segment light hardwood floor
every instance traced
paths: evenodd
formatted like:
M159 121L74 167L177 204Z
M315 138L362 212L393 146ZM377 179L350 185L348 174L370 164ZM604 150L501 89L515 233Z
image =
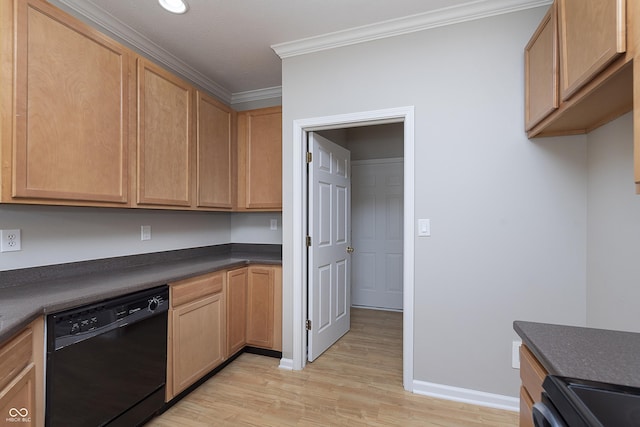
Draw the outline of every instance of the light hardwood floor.
M162 415L152 420L145 427L266 426L421 426L455 427L476 426L513 427L518 425L518 413L492 409L420 396L404 391L402 384L402 313L352 309L352 330L314 362L301 371L291 371L278 369L279 359L245 353Z

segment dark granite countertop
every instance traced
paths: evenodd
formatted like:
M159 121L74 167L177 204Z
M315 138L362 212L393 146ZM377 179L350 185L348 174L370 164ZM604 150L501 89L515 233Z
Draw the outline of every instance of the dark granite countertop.
M107 259L0 272L0 344L22 329L38 316L92 303L102 300L210 272L253 264L281 264L281 245L255 245L229 244L215 246Z
M550 374L595 381L636 387L640 387L640 333L627 332L520 321L514 321L514 329Z

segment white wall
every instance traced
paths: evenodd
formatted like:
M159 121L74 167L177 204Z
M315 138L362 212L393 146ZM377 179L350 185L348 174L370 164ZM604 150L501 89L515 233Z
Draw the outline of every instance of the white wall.
M21 229L22 251L0 253L0 271L46 265L180 249L230 243L257 243L282 244L281 214L160 211L156 210L88 208L69 207L8 205L0 205L0 229ZM152 240L140 241L140 225L150 225L152 229ZM270 218L278 219L278 231L269 230Z
M640 332L640 311L637 306L640 299L640 286L637 281L640 276L640 263L637 258L640 251L640 197L635 192L633 169L633 122L632 112L588 134L589 201L588 206L588 251L587 324L592 327Z
M541 8L283 59L283 171L284 357L292 358L292 265L293 251L292 226L292 174L292 124L294 120L413 105L415 109L415 158L404 160L415 164L415 195L415 216L432 220L432 237L415 239L415 304L414 379L510 396L518 396L519 372L511 368L512 322L517 319L574 324L586 323L586 136L528 141L523 130L523 49L546 10Z

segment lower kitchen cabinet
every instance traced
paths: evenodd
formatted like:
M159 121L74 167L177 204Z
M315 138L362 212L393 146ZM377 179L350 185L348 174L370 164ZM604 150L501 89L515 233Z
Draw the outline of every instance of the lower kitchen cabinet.
M541 395L543 390L542 383L547 373L546 371L527 347L524 344L520 346L520 375L522 383L520 391L520 419L519 423L520 427L533 427L532 408L534 404L541 401Z
M7 424L14 424L24 426L44 426L44 322L41 317L35 321L7 343L0 348L0 419L5 419Z
M282 266L262 265L252 265L248 267L220 271L176 282L170 284L170 301L168 335L166 401L169 401L217 367L230 357L249 346L267 350L282 351Z
M282 351L282 271L280 266L256 266L248 267L246 344L251 346L278 351Z
M167 360L168 366L166 400L168 401L197 381L225 360L226 310L225 304L224 285L226 276L224 272L216 272L170 284L169 330Z
M244 268L233 270L227 272L227 284L226 288L227 308L227 356L231 356L245 347L246 343L246 337L247 295L247 290L248 268Z

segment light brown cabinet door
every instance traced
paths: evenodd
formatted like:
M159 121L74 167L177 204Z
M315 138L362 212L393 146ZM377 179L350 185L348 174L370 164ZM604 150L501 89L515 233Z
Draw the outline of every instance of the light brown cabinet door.
M521 379L520 400L520 427L533 427L532 416L532 408L535 403L540 402L543 389L542 382L547 374L546 370L542 366L530 350L524 344L520 346L519 356L520 354L520 375Z
M128 202L129 128L130 53L122 46L44 2L34 0L16 1L15 39L15 142L12 198L63 200L82 202L105 202L123 205Z
M244 347L246 343L246 337L247 295L248 268L241 268L243 269L234 270L227 272L227 290L226 294L227 302L227 356L231 356Z
M559 0L559 17L561 80L560 90L563 101L568 99L622 53L626 51L626 9L625 0Z
M238 117L238 209L282 210L282 111L280 106L262 109L240 112Z
M171 347L172 355L171 359L172 367L172 397L178 394L224 361L225 339L225 302L223 292L179 306L171 312Z
M232 209L232 174L234 170L232 166L232 112L230 108L208 96L198 91L197 96L197 207L203 207L227 209Z
M273 269L266 267L258 267L250 266L248 270L247 336L247 344L265 348L271 348L273 344L274 310L274 274Z
M525 48L525 97L526 101L525 110L525 124L527 132L559 107L558 77L558 54L557 17L555 3L549 9L538 28Z
M247 330L246 341L248 345L280 351L282 347L282 324L281 319L282 315L281 266L249 266L248 271L247 316Z
M33 322L23 331L0 348L0 420L6 420L6 425L44 426L44 322L42 317ZM0 421L0 425L5 425Z
M191 193L193 145L192 141L193 89L190 85L163 69L144 59L138 58L138 109L137 174L138 204L147 205L179 206L186 207L191 206Z
M4 390L0 390L0 410L1 420L6 420L6 425L37 426L36 405L36 366L31 362Z

